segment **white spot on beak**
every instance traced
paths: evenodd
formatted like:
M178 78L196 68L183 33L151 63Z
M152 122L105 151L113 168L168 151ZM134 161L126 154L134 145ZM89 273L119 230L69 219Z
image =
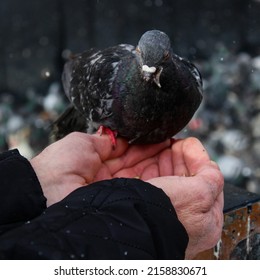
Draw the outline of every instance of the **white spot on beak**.
M163 70L163 67L157 67L159 68L153 67L155 66L150 67L146 65L143 65L142 68L143 74L143 78L147 81L149 81L151 78L155 84L160 88L161 88L160 80L160 76Z
M154 66L150 67L146 65L143 65L142 67L142 71L149 73L155 73L156 72L156 68Z

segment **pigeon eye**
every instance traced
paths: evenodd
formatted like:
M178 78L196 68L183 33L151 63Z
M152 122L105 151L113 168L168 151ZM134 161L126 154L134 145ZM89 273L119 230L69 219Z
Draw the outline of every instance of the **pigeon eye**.
M140 48L137 46L136 48L136 52L140 54L141 52Z

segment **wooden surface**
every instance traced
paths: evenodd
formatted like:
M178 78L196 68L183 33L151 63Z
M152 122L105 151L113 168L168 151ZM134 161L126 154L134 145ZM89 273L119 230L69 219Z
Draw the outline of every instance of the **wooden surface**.
M214 260L218 259L222 260L235 259L260 259L260 195L248 192L242 189L227 185L226 184L224 195L225 199L224 214L224 224L221 238L217 245L213 248L197 255L195 259L210 259Z

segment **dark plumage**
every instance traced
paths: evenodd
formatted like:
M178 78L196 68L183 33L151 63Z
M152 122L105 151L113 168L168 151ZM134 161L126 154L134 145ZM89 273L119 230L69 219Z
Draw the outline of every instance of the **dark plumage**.
M99 51L92 49L76 56L65 64L62 80L65 92L72 104L54 124L54 136L58 139L73 131L82 131L90 133L96 132L100 126L108 128L122 137L128 139L129 143L153 143L160 142L173 136L186 126L201 103L202 97L202 83L200 74L194 65L173 53L171 47L170 40L166 34L156 29L143 34L136 48L130 45L122 44Z

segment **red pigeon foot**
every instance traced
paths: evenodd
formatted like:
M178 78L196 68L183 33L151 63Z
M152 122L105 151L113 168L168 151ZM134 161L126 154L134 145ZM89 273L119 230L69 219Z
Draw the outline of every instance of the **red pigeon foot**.
M108 135L111 141L113 148L117 147L116 146L116 142L117 132L112 130L109 128L104 126L100 126L97 132L100 136L104 133Z

